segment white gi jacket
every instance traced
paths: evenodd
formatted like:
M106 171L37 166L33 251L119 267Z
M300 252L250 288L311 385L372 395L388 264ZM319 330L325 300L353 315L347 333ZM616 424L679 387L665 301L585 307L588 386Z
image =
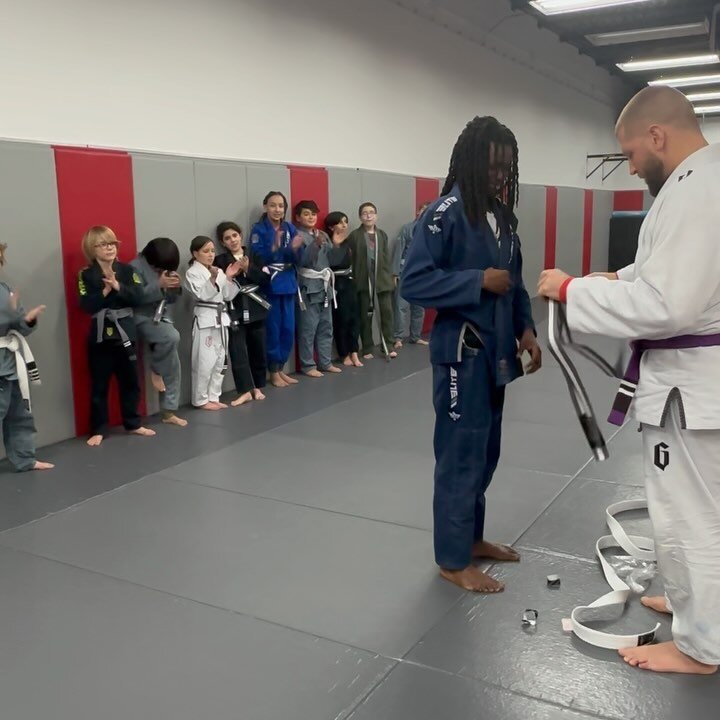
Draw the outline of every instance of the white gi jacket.
M601 278L576 278L567 288L567 319L571 329L580 332L630 339L662 339L685 335L706 335L720 333L720 143L699 149L678 166L665 183L643 223L640 233L635 263L619 271L617 282ZM672 350L648 350L642 356L639 384L630 411L639 422L659 426L663 424L668 397L675 387L681 396L681 416L687 429L696 430L720 429L720 402L717 397L720 386L720 347Z
M226 310L224 303L232 300L239 293L239 288L235 282L229 282L223 270L219 269L214 284L212 280L210 271L198 262L194 262L188 269L185 276L185 286L195 299L194 314L196 326L200 329L226 327L230 325L230 318ZM216 307L208 307L197 304L197 300L201 303L213 303Z

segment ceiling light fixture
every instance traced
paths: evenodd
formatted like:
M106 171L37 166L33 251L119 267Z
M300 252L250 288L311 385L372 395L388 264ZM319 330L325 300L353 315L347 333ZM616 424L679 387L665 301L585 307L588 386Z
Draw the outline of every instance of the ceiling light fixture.
M707 101L720 100L720 91L713 91L709 92L692 93L686 96L689 101L694 102L702 102Z
M663 85L674 87L689 87L696 86L711 85L720 83L720 74L709 74L705 75L686 76L674 78L661 78L647 83L652 86Z
M708 106L697 106L693 109L697 115L715 114L720 113L720 105L710 105Z
M586 35L587 40L596 46L606 46L667 39L705 35L709 33L709 26L706 20L701 22L632 30L619 31Z
M595 10L610 8L643 2L647 2L650 0L533 0L530 5L545 15L552 15L575 12Z
M630 61L621 63L617 63L617 67L626 72L638 72L662 69L676 68L701 65L710 65L720 63L720 57L716 54L705 54L691 56L659 58L655 59Z

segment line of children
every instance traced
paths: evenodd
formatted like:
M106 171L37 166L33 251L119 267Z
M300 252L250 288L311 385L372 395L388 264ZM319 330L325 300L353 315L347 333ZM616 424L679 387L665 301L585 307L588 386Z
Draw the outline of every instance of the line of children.
M272 384L281 388L298 382L283 371L294 342L296 297L302 310L299 320L299 349L302 371L313 378L342 371L332 363L333 338L343 365L360 367L359 336L367 359L373 357L372 318L377 306L385 354L392 358L392 294L397 277L393 279L387 235L376 226L377 210L373 203L363 203L358 211L362 225L348 236L348 215L338 211L327 215L324 232L316 227L319 209L313 200L300 201L293 210L297 227L285 219L288 206L284 193L272 190L263 200L264 215L252 228L250 253L243 246L242 230L235 222L225 221L216 227L216 238L226 251L216 257L213 239L198 235L191 243L191 258L184 285L193 298L192 405L210 411L228 407L219 400L229 355L238 397L230 403L235 406L262 399L268 370ZM81 308L93 317L87 351L91 388L90 434L87 445L100 445L108 429L108 392L112 375L117 377L123 425L129 433L152 437L155 431L142 426L138 407L140 396L136 350L138 338L148 345L152 385L159 393L162 422L186 427L188 421L177 416L180 396L181 369L178 348L180 338L170 311L182 292L177 245L169 238L153 238L129 265L118 261L118 239L110 227L94 225L83 236L82 249L89 264L79 273L78 288ZM0 283L0 383L10 383L13 388L0 397L0 413L8 456L18 469L46 469L52 465L35 461L32 434L36 431L29 410L29 393L18 387L17 357L34 368L31 354L22 336L30 333L44 305L26 314L17 305L17 295ZM0 245L0 266L5 260Z

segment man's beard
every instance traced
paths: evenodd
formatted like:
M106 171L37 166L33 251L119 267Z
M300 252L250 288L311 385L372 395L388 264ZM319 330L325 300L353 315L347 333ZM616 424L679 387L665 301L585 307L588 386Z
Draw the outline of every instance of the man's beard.
M644 179L648 187L648 189L652 197L656 197L666 182L667 178L663 164L658 158L652 158L644 170Z

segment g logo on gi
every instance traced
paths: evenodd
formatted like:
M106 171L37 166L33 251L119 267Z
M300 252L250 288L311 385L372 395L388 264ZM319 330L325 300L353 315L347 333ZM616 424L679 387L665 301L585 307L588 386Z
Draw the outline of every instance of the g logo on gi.
M654 465L663 472L669 466L669 447L666 443L662 442L654 446Z

